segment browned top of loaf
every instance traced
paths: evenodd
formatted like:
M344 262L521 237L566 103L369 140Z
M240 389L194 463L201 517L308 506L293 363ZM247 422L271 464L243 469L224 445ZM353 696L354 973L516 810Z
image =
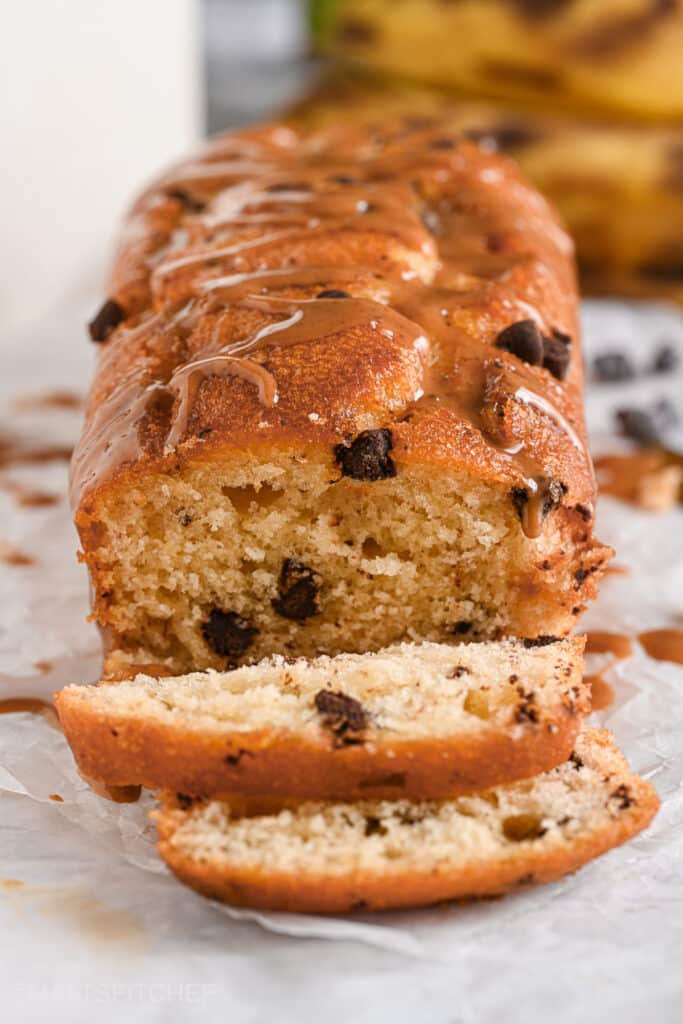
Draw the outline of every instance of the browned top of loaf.
M393 464L433 463L510 487L561 480L564 505L591 505L594 487L582 416L582 376L572 244L552 210L507 160L435 125L402 120L363 129L341 127L312 134L272 125L218 137L194 159L180 163L149 188L134 205L126 223L109 284L109 305L93 329L102 346L83 436L72 465L74 504L113 479L128 481L132 472L171 470L222 451L328 451L334 467L333 447L366 430L389 429ZM498 340L502 330L519 321L533 321L532 338L513 338L508 351ZM353 297L318 297L331 289Z

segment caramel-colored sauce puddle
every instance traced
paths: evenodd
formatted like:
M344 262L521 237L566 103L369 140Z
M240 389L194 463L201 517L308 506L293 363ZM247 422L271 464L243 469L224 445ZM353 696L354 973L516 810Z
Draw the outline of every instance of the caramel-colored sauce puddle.
M71 446L61 445L54 445L38 446L27 444L15 438L0 436L0 469L15 465L30 465L42 464L53 461L69 461L73 450Z
M36 559L17 548L0 540L0 563L17 567L22 567L34 565Z
M586 654L611 654L613 659L599 672L584 676L591 689L591 705L593 711L605 710L613 703L615 696L614 688L605 680L604 676L614 665L618 661L625 660L631 657L633 652L633 647L631 637L621 634L604 631L593 631L586 634Z
M683 665L683 629L661 629L642 632L638 635L638 639L648 655L656 660L672 662Z
M81 394L66 390L55 390L33 395L22 396L12 401L12 408L19 411L47 409L80 410L84 404L84 399Z
M28 697L0 698L0 715L26 712L43 717L53 729L61 731L61 725L56 710L52 704L39 698Z
M14 496L18 505L22 507L28 507L32 508L52 506L58 504L60 500L60 495L25 486L14 481L0 481L0 489Z
M613 703L615 695L614 689L603 677L602 672L585 676L585 681L590 685L591 691L591 707L592 711L598 711L606 709Z
M618 660L624 660L630 657L633 652L631 637L616 633L595 631L587 633L585 654L596 654L607 653L611 654Z
M0 889L20 916L26 911L64 924L75 930L90 947L118 947L127 954L143 952L148 942L147 932L142 922L127 911L110 907L89 893L75 889L32 885L17 879L0 879Z

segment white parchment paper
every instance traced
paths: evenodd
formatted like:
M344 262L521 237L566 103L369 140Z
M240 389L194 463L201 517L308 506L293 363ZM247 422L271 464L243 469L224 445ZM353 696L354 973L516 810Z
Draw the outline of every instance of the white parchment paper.
M41 719L26 714L0 716L0 971L5 1021L129 1021L426 1021L447 1024L475 1021L680 1021L683 1017L683 667L651 660L637 645L635 655L610 670L606 677L616 690L615 704L594 719L612 729L635 768L653 781L662 797L662 810L647 833L560 883L502 900L423 911L343 920L227 910L202 900L173 881L154 854L154 830L147 817L152 800L117 806L94 795L78 775L62 736ZM99 665L98 638L87 617L87 580L75 557L77 545L67 504L65 463L8 469L0 476L61 494L58 506L20 509L13 495L0 490L0 538L36 559L34 566L0 566L0 696L46 696L67 682L95 680ZM683 512L646 513L604 497L598 513L598 536L614 546L627 574L610 576L581 626L627 633L683 624ZM42 443L75 440L80 428L80 413L50 409L12 409L13 399L58 388L85 391L92 358L79 326L98 302L94 292L75 293L25 337L3 339L9 370L0 381L0 429ZM585 305L586 351L626 350L643 370L657 345L668 342L683 357L683 315L672 308L604 302ZM589 422L594 451L615 450L613 410L669 396L683 410L683 375L645 375L627 384L589 385ZM37 661L50 661L50 672L36 670Z

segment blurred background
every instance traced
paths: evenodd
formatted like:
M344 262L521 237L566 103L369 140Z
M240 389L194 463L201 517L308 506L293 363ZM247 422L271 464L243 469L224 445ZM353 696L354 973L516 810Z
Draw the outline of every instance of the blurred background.
M206 134L268 117L286 117L305 128L345 121L377 120L393 114L442 118L489 148L508 151L562 213L577 243L584 293L683 301L683 0L310 0L26 0L0 6L0 72L3 151L0 204L5 244L0 287L3 340L24 330L81 285L84 274L104 276L113 236L127 202L150 176Z

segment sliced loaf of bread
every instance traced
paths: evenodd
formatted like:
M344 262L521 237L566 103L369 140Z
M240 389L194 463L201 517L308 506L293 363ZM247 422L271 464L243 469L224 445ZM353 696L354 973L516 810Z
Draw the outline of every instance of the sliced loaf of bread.
M434 798L465 793L537 774L567 759L589 704L589 693L581 675L583 638L546 640L490 642L453 646L430 643L396 645L379 652L288 662L278 655L252 667L167 678L140 676L128 681L90 686L70 686L55 696L60 718L82 774L116 786L136 784L198 796L236 794L307 799Z
M235 905L314 913L332 913L420 906L453 899L496 895L559 878L633 836L647 825L657 810L658 799L651 785L629 772L627 763L606 731L592 730L579 737L570 760L535 779L443 802L365 801L354 803L304 803L272 813L238 817L229 803L169 796L162 810L156 813L160 854L179 879L207 896Z

